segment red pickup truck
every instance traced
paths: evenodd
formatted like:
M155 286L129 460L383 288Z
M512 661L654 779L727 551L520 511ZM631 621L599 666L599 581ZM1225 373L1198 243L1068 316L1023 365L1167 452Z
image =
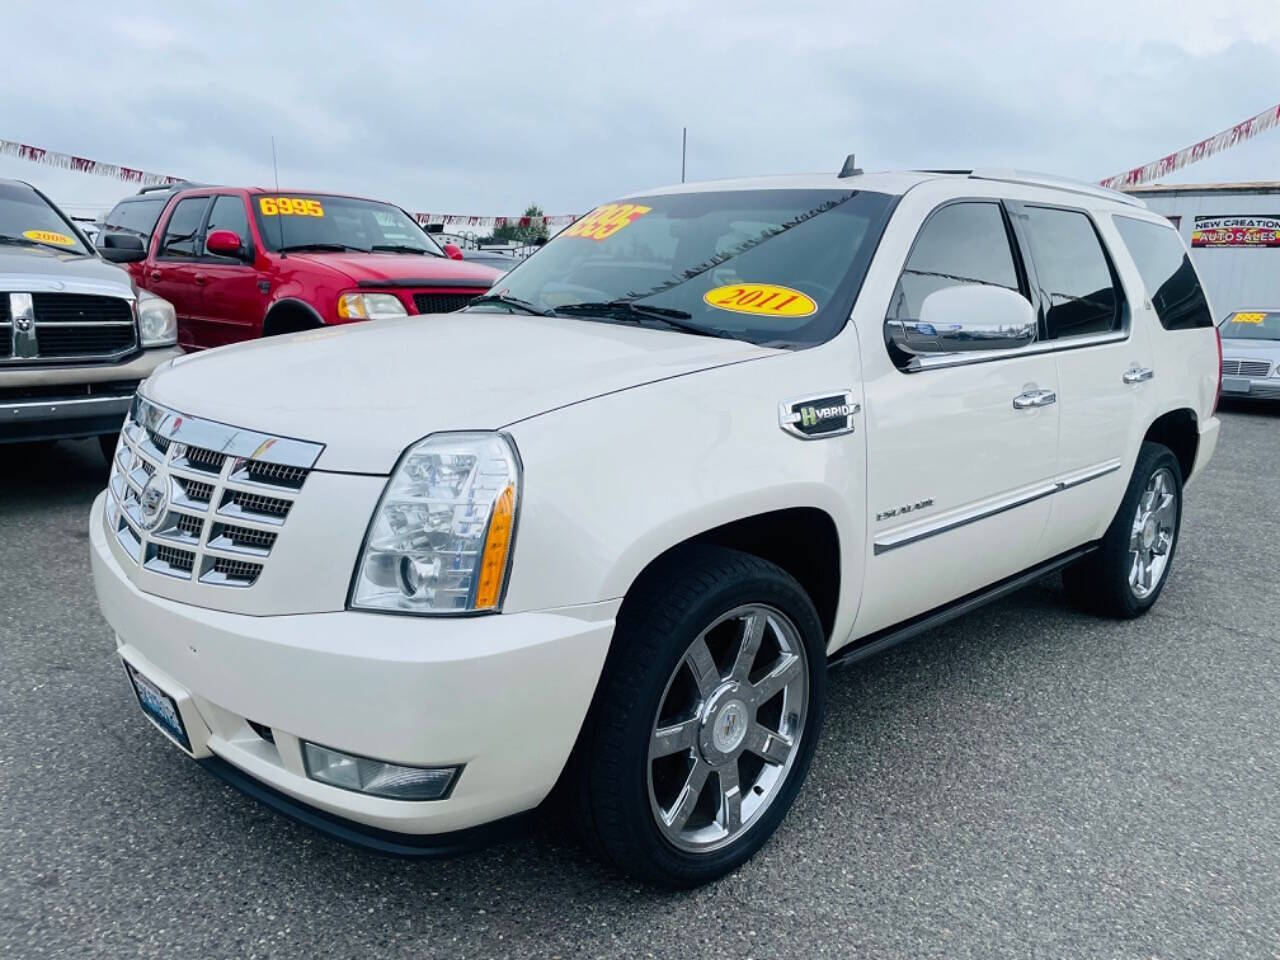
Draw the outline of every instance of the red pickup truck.
M451 312L488 290L501 272L461 261L458 250L439 246L406 212L391 204L341 195L306 192L185 185L175 189L145 191L120 202L107 217L97 243L103 257L126 266L139 286L171 301L177 312L179 345L190 351L254 338L363 320Z

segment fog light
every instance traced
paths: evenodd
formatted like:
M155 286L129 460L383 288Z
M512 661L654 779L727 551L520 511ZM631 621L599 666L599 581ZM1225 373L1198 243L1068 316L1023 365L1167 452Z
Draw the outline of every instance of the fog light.
M423 768L398 765L347 754L304 741L302 745L306 772L311 779L340 788L386 798L402 800L435 800L444 798L452 787L460 767Z

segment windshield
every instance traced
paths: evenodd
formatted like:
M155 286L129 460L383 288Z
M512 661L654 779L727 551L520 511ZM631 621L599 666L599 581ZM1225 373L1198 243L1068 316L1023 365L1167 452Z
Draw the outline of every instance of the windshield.
M1219 334L1225 339L1280 340L1280 312L1249 311L1235 313L1222 323Z
M391 204L339 196L308 194L291 194L276 196L260 195L252 198L262 240L270 250L327 249L443 256L442 250L408 214Z
M710 191L649 196L602 206L570 226L498 283L493 301L474 305L468 310L556 313L612 322L628 322L746 340L762 344L799 347L825 342L844 326L892 204L888 195L847 190L765 190L757 191Z
M0 183L0 244L39 247L83 255L89 253L68 220L32 188L23 184Z

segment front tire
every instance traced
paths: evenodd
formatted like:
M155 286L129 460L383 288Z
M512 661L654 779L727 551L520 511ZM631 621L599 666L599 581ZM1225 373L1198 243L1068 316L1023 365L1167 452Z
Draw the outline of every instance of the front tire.
M1081 608L1107 616L1128 619L1143 615L1155 604L1167 581L1179 535L1182 509L1183 480L1178 460L1167 447L1153 442L1143 442L1133 474L1117 514L1101 540L1097 551L1064 572L1064 585L1070 598Z
M770 837L790 808L807 772L820 731L825 701L825 636L810 598L790 574L758 557L714 546L682 548L647 571L624 602L611 650L579 750L578 814L592 845L621 870L646 881L677 888L693 887L728 873L751 857Z

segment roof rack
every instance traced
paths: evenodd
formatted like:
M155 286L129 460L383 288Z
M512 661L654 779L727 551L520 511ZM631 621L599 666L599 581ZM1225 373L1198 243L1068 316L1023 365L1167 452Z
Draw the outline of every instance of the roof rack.
M970 178L1040 186L1117 202L1136 207L1146 207L1145 203L1140 199L1118 191L1098 185L1053 175L1009 169L982 169L969 172Z
M175 183L144 186L138 190L138 195L148 194L154 192L170 192L195 187L207 186L207 184L184 180Z

